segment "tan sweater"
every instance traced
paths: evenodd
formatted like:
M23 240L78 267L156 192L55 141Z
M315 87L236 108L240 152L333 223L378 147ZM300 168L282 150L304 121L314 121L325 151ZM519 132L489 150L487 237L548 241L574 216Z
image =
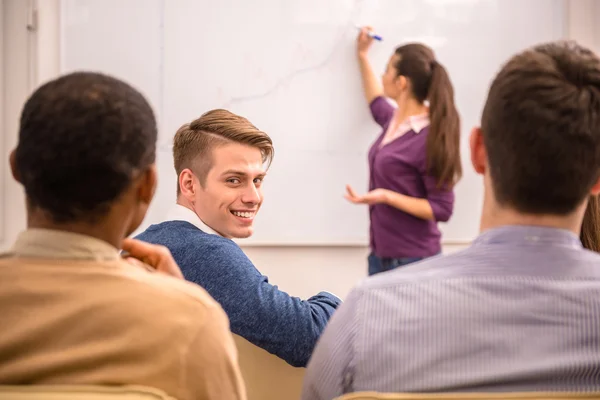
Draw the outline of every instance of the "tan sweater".
M219 304L197 285L132 266L121 259L116 249L106 243L89 237L56 231L28 230L20 236L12 252L0 258L0 384L139 384L161 389L179 400L214 399L245 399L245 391L237 363L237 354L226 316Z

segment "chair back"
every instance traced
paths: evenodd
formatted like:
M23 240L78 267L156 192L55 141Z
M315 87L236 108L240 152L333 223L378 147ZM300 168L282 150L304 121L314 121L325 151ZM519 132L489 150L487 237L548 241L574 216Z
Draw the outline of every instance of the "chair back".
M158 389L141 386L112 386L90 385L0 385L0 400L177 400Z
M233 334L234 340L237 346L240 369L245 383L248 400L294 400L299 399L301 395L302 383L305 372L305 368L297 368L293 367L278 357L255 345L238 335Z
M357 392L344 395L337 398L334 400L570 400L593 399L600 399L600 392L529 392L507 393L433 393L429 394L405 393L389 393L367 392Z

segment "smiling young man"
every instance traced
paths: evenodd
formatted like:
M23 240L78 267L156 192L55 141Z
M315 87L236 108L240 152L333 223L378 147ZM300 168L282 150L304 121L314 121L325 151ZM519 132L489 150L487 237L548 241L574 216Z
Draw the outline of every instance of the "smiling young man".
M230 318L232 331L294 366L305 366L320 335L340 302L338 298L324 291L305 301L289 295L270 284L231 238L245 238L252 235L254 219L263 201L262 182L273 155L272 141L267 134L259 130L246 119L225 110L218 109L207 112L198 119L181 127L175 135L173 149L175 169L178 176L177 203L165 222L151 226L137 238L168 247L188 280L195 282L205 288L222 306Z

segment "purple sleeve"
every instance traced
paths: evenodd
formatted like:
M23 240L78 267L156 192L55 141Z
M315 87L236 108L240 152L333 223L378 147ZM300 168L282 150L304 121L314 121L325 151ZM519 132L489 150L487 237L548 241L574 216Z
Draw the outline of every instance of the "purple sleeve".
M438 187L438 183L436 179L430 175L424 174L423 179L427 193L426 197L429 202L432 209L435 221L443 222L447 222L450 218L453 212L454 198L455 198L453 190L448 188L445 184Z
M369 106L372 116L376 123L380 125L382 128L386 126L392 118L394 113L395 108L382 96L379 96L372 100Z

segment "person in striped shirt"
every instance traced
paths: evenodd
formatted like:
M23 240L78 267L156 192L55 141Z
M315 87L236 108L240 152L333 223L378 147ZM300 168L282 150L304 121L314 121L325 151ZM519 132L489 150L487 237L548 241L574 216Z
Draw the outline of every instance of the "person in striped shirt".
M600 193L600 59L589 50L573 42L550 42L527 49L509 59L493 80L482 115L481 127L473 129L470 140L471 160L475 171L483 176L485 192L479 235L467 249L448 255L433 257L415 264L368 278L353 289L330 321L309 362L302 395L303 400L324 400L355 391L401 392L600 391L600 254L584 248L580 239L582 222L589 198Z

